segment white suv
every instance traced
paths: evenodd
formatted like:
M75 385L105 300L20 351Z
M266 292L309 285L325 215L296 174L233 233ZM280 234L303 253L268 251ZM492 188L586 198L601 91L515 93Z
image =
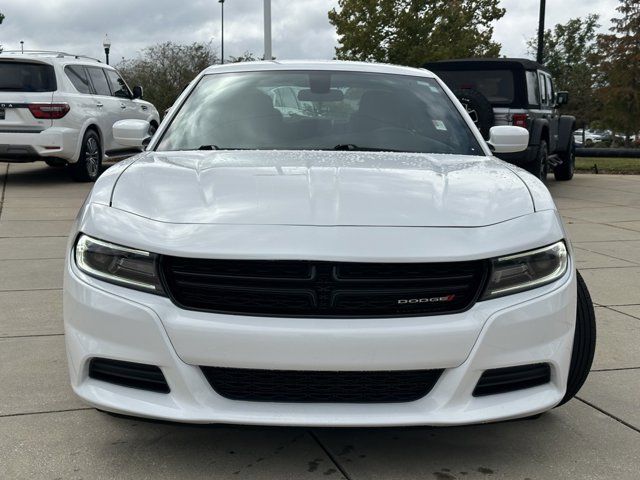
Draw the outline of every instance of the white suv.
M142 87L135 87L132 91L114 68L90 58L55 52L27 52L23 53L5 52L0 57L0 161L17 162L27 162L43 160L53 168L68 165L73 178L78 181L94 181L98 178L102 159L120 159L140 151L118 144L113 138L112 127L116 121L124 119L141 119L147 121L154 130L159 124L159 114L152 104L142 100Z

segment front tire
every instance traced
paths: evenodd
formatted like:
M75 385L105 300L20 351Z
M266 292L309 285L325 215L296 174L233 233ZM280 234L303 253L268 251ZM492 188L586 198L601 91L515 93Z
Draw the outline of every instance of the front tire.
M579 272L577 272L577 307L575 333L574 337L572 354L568 377L566 393L562 400L558 406L565 404L575 396L583 385L590 371L594 356L596 341L596 325L595 314L593 304L585 282Z
M575 169L575 141L572 135L569 142L569 146L567 151L560 155L561 160L562 158L562 163L554 168L554 176L557 181L568 181L572 179L574 175Z
M96 181L100 174L100 170L102 165L102 151L100 139L96 132L92 130L88 130L85 134L83 140L79 160L70 166L71 170L71 175L74 180L80 182L92 182Z

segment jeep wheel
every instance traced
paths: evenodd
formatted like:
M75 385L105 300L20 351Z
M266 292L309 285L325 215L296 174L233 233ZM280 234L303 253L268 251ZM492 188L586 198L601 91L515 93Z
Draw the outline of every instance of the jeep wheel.
M566 394L558 406L562 405L572 399L578 392L586 380L590 370L594 357L596 341L596 323L594 309L592 301L586 285L579 272L577 272L577 305L576 322L571 361L568 376Z
M79 159L76 163L70 165L72 178L76 181L81 182L94 182L99 176L102 163L102 154L100 140L96 132L92 130L88 130L84 136Z
M489 129L493 126L494 118L493 108L484 95L476 90L470 89L463 89L454 91L454 93L465 109L485 139L489 139Z
M536 153L536 156L533 162L528 166L527 170L545 183L547 177L548 171L548 149L546 140L541 140Z
M567 181L572 179L574 175L575 167L575 141L572 135L569 141L569 146L567 151L559 155L562 161L562 163L554 168L554 176L557 181Z

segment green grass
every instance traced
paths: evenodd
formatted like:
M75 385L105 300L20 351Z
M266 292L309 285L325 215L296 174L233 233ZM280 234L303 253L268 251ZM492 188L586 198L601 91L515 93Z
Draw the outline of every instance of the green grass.
M607 174L640 174L640 158L617 158L605 157L601 158L591 157L578 157L576 160L576 171L583 173L595 173L596 171L594 165L597 165L597 169L598 173Z

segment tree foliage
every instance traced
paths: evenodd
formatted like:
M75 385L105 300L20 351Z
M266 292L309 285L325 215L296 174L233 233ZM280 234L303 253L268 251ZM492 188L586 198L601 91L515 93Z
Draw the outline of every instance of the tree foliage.
M543 63L550 71L554 78L557 90L566 90L570 92L570 101L568 106L563 108L563 113L575 115L580 125L588 124L598 117L599 105L595 97L595 90L596 74L598 67L595 62L596 58L597 43L598 15L591 14L584 18L574 18L563 24L558 24L552 29L545 31L544 38ZM537 49L537 36L527 42L530 56L535 57Z
M335 51L338 59L384 62L421 67L425 62L451 58L474 57L499 57L501 45L493 41L493 23L504 15L505 10L498 6L500 0L339 0L338 7L329 12L330 23L336 27L340 44Z
M603 104L602 119L604 123L614 130L630 135L640 131L640 4L635 0L621 0L616 10L621 17L612 19L611 33L598 36L599 83L598 96Z
M145 48L136 59L123 60L117 67L130 85L142 85L145 90L145 98L156 106L161 113L171 106L182 91L202 70L211 65L219 62L218 57L210 43L195 43L188 45L183 45L168 42Z

